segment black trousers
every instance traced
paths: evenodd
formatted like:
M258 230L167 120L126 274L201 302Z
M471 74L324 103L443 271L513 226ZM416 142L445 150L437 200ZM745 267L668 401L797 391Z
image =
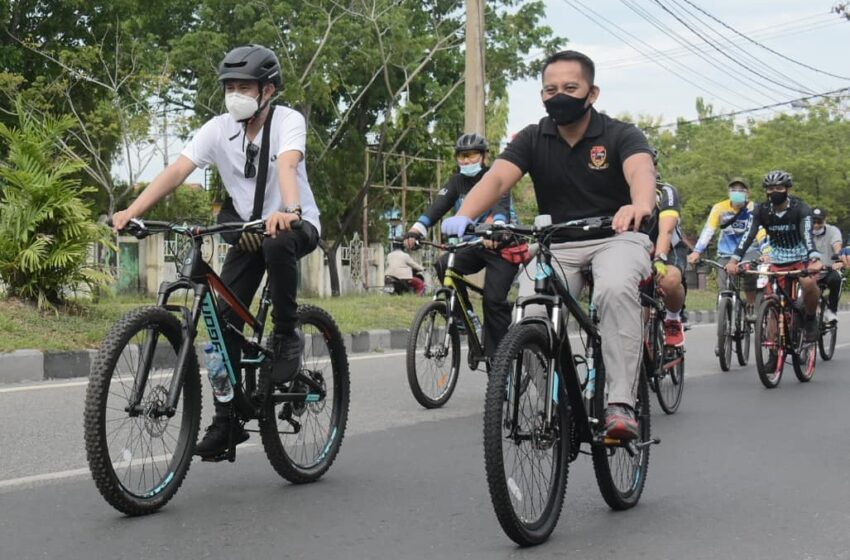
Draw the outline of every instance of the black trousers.
M498 253L479 246L460 250L455 254L454 269L461 274L475 273L486 267L483 303L484 316L483 321L483 343L486 356L490 357L494 355L499 343L510 326L512 305L507 301L507 296L518 269L518 265L511 264L502 258ZM445 253L434 266L441 282L445 275L449 254Z
M828 301L828 308L834 312L837 312L839 302L841 282L841 274L838 272L830 268L827 273L821 281L829 290Z
M299 230L281 232L274 238L264 238L262 250L255 253L245 252L235 244L228 250L220 275L223 281L243 304L250 306L262 281L264 274L268 272L270 293L272 304L273 333L282 333L294 330L297 323L297 305L296 298L298 277L297 260L315 250L318 244L319 236L315 226L303 220L303 227ZM224 337L229 357L235 365L241 360L241 346L238 336L225 330ZM225 301L219 299L218 304L223 319L241 331L245 323ZM215 401L216 416L229 415L229 405ZM241 368L235 367L237 380L241 382Z

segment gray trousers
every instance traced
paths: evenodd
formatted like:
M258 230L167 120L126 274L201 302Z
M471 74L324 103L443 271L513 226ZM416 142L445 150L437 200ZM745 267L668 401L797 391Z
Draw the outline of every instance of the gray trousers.
M636 384L641 362L643 323L639 293L639 283L651 274L650 254L653 246L646 234L627 232L604 239L552 244L553 270L564 278L571 293L577 296L583 287L582 269L591 266L593 275L594 288L593 297L599 312L599 326L602 339L602 351L608 383L608 402L634 405ZM534 294L533 274L522 273L520 281L520 296ZM528 306L525 315L546 313L542 306Z

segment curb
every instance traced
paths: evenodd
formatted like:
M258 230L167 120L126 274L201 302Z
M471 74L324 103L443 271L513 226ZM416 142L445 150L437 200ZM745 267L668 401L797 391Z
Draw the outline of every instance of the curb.
M16 350L11 352L0 353L0 384L87 377L97 350L64 351ZM389 351L406 349L409 329L378 329L343 335L345 346L349 354L379 353ZM688 312L690 325L714 323L716 319L716 310L699 310ZM203 344L197 344L196 349L199 359L203 359ZM576 333L575 321L570 321L568 328L568 333ZM840 304L839 311L843 312L850 311L850 304Z

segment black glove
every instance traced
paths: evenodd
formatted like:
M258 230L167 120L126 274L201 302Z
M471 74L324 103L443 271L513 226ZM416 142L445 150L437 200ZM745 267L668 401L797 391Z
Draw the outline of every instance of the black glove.
M407 231L402 237L403 241L407 241L407 240L411 239L415 242L412 248L419 248L419 242L422 238L422 235L417 231ZM407 246L407 243L404 244Z

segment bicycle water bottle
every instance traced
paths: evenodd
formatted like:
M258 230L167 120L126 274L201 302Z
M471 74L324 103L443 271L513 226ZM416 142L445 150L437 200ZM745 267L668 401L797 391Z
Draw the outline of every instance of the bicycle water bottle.
M470 308L468 312L468 316L473 326L477 336L478 340L481 341L483 334L483 329L481 321L475 313L473 309Z
M230 402L234 395L233 388L228 377L228 373L220 353L216 351L214 346L209 342L204 349L209 380L216 400L222 403Z

